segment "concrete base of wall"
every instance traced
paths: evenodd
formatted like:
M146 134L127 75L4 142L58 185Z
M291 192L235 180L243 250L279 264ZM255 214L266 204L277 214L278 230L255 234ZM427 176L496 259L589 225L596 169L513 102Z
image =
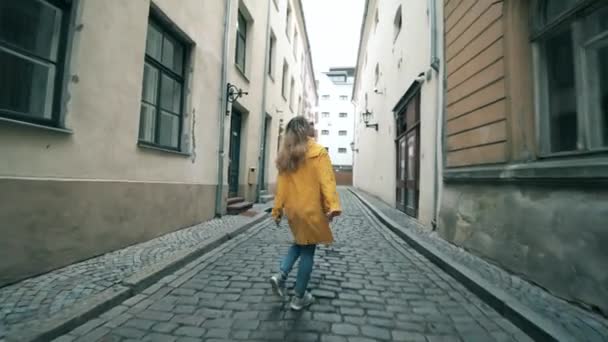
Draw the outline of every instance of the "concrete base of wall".
M0 179L0 237L0 286L11 283L140 242L210 219L214 216L215 185L179 184L105 181L26 180Z
M595 306L608 314L608 273L605 268L608 263L608 231L605 226L608 221L608 191L604 188L563 187L522 184L454 184L445 184L438 230L440 235L447 240L487 259L546 288L562 298Z

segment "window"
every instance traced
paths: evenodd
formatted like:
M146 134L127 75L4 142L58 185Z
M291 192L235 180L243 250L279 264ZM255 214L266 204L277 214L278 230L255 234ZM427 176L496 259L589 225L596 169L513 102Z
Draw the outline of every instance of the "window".
M291 40L290 32L292 17L292 11L290 1L289 3L289 0L287 2L286 21L286 25L285 30L288 40Z
M346 154L347 152L347 148L338 148L338 153L342 154Z
M26 1L0 0L0 116L18 120L53 126L59 126L60 116L60 97L63 74L63 66L65 54L65 39L69 10L66 6L56 7L45 1Z
M273 0L274 5L277 11L279 10L279 5L278 0Z
M298 113L299 115L303 115L302 98L302 96L299 96L298 99Z
M341 95L340 98L340 100L346 101L348 100L348 96L344 95Z
M330 99L330 95L322 95L322 99L325 100L329 100Z
M402 6L400 5L397 10L395 15L394 22L394 40L395 42L398 37L400 32L401 32L402 24Z
M323 135L329 135L329 130L322 130L321 133Z
M238 12L237 28L236 49L235 58L235 62L242 72L246 72L246 58L247 38L248 22L243 14L240 9Z
M603 1L592 7L580 7L581 1L537 1L536 8L533 38L535 45L536 69L538 81L537 96L540 114L539 119L541 154L551 154L565 152L582 152L608 148L608 8ZM565 13L572 14L564 17Z
M292 112L293 112L294 101L295 89L295 81L293 77L291 78L290 89L290 93L289 106Z
M295 59L297 60L298 41L298 32L294 30L293 50L293 54Z
M339 136L345 136L347 135L347 131L345 130L340 130L339 132Z
M345 83L347 78L346 75L330 75L329 77L331 81L332 81L335 83Z
M150 19L147 34L140 121L139 141L161 146L166 148L179 149L182 120L182 98L184 82L184 68L186 52L186 46L154 20Z
M288 74L289 67L286 61L284 61L283 65L282 84L282 95L285 100L287 100Z
M375 85L378 85L379 80L380 76L380 72L379 65L377 62L375 69Z
M342 118L347 118L348 116L348 114L344 112L340 112L342 113L339 113L339 117Z
M322 118L328 118L330 117L330 113L328 112L322 112Z
M374 33L377 30L379 22L379 8L377 8L375 12L375 18L374 29Z
M274 81L274 68L276 60L276 45L277 39L273 32L271 32L268 55L268 74Z

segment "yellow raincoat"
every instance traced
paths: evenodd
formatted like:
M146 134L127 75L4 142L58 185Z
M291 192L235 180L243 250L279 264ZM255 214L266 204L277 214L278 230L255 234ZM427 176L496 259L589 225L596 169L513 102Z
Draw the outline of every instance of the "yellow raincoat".
M296 244L300 245L321 244L328 244L333 242L333 237L326 214L330 212L335 212L337 217L341 212L341 208L338 194L337 194L335 177L329 156L325 148L313 140L309 138L306 159L296 171L288 173L279 173L274 207L271 215L276 219L280 218L285 213Z

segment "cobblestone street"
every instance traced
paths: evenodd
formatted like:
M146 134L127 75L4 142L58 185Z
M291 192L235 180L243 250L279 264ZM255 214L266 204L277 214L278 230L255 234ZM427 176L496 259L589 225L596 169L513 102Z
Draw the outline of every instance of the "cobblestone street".
M202 340L291 341L365 342L374 341L530 341L526 335L454 280L376 221L349 191L341 191L345 214L332 225L337 240L333 246L319 248L315 260L316 264L310 286L317 299L310 309L297 313L289 311L287 303L273 297L266 278L277 269L279 257L285 252L290 240L287 226L276 227L270 222L243 234L211 253L200 258L107 312L61 337L55 341L198 341Z

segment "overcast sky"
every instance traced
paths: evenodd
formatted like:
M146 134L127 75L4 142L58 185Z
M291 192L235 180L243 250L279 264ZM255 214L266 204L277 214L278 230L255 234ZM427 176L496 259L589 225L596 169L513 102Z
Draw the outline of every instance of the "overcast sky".
M314 67L316 73L327 71L331 67L356 66L360 29L363 12L364 0L302 0L309 39Z

